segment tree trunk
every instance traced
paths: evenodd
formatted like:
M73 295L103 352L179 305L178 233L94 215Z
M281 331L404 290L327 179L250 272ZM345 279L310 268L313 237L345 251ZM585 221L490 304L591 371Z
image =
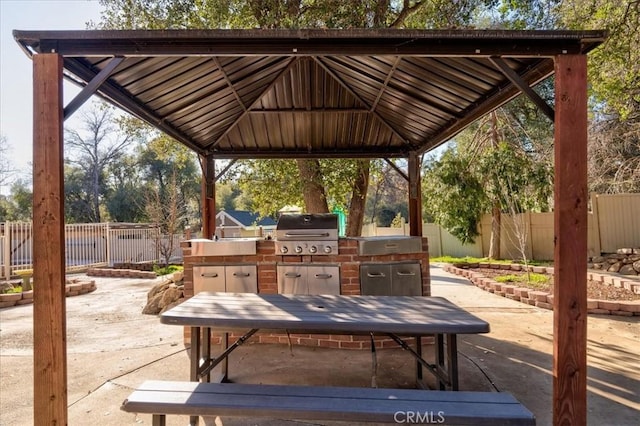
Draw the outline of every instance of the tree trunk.
M319 161L316 159L298 159L297 162L301 180L303 184L303 194L305 205L305 209L307 213L328 213L329 211L326 198Z
M354 183L350 205L346 233L346 237L353 237L360 236L361 234L363 224L366 198L368 188L370 167L370 160L366 159L358 160L358 171L356 179Z
M501 221L501 208L500 201L496 195L492 207L492 221L490 245L488 257L491 259L500 259L500 243ZM491 131L491 148L492 150L497 148L499 144L499 137L497 115L495 111L490 113Z
M489 250L488 257L492 259L500 259L500 241L501 219L501 213L500 204L497 200L493 205L492 209L491 234Z

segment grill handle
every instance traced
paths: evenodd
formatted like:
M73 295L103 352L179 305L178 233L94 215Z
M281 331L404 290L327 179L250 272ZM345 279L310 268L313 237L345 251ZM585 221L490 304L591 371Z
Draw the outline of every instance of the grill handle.
M300 237L307 238L326 238L330 236L330 234L328 233L285 233L285 237L290 238L296 238Z
M201 273L201 277L214 278L218 277L219 276L217 272L211 272L209 273Z
M387 249L397 249L399 247L397 243L388 243L383 246Z
M417 275L413 272L404 272L398 271L397 274L399 276L414 276Z
M382 278L387 276L383 273L382 272L374 273L367 272L367 276L371 278Z
M235 277L249 277L250 275L250 273L246 272L234 272L233 275Z

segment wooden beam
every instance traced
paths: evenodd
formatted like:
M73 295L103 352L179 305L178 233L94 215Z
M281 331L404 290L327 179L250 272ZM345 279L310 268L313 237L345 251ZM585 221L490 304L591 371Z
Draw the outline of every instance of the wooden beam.
M587 369L586 355L587 329L587 294L586 289L587 267L587 206L588 202L587 183L587 66L586 55L560 55L555 58L555 96L556 100L555 141L554 147L555 155L554 228L555 237L554 266L554 336L553 381L553 425L587 425L586 393Z
M215 210L215 163L213 155L201 156L203 174L202 185L202 211L203 233L203 238L211 238L214 236L216 227L215 222L216 211Z
M81 91L64 109L64 120L68 119L71 115L87 101L110 76L117 67L124 59L124 57L115 57L109 61L109 62Z
M421 184L420 167L421 165L420 156L413 152L409 154L408 165L409 187L409 216L410 236L422 236L422 216L421 193Z
M533 103L553 122L555 118L555 110L536 92L533 89L516 71L509 67L503 59L499 57L490 57L489 59L507 78L527 96L528 96Z
M34 359L34 425L67 425L67 377L65 279L64 198L63 173L63 58L57 54L38 54L33 57L33 127L33 243L34 297L33 317Z

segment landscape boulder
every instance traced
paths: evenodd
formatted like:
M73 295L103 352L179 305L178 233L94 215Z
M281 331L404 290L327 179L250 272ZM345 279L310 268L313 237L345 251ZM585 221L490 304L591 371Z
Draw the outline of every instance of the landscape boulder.
M176 281L172 278L155 285L148 293L147 298L147 303L142 312L143 314L154 315L160 314L171 307L175 306L184 300L184 284L182 279Z

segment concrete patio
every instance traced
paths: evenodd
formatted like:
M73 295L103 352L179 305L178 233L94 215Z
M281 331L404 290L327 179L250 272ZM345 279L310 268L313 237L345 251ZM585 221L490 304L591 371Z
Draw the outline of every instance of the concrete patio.
M93 293L67 299L68 383L69 425L97 424L104 425L151 424L151 416L137 416L119 411L120 404L137 385L147 379L187 380L189 376L188 350L184 346L181 328L159 324L158 318L139 314L146 300L146 293L156 280L97 279L98 289ZM492 332L488 334L459 336L460 385L462 390L509 391L535 414L539 425L552 424L552 337L553 313L487 293L435 265L431 267L433 295L445 297L491 324ZM591 425L636 425L640 406L640 373L638 369L637 343L640 339L640 317L589 316L588 325L588 418ZM338 350L297 346L253 344L248 343L232 354L230 365L230 378L235 382L364 386L371 386L372 362L370 351ZM33 393L32 304L0 310L0 426L33 424ZM377 384L381 387L411 387L414 363L410 355L399 349L378 350ZM212 419L215 424L230 426L258 425L307 424L274 419L270 421L241 418ZM187 424L186 417L168 417L168 425Z

